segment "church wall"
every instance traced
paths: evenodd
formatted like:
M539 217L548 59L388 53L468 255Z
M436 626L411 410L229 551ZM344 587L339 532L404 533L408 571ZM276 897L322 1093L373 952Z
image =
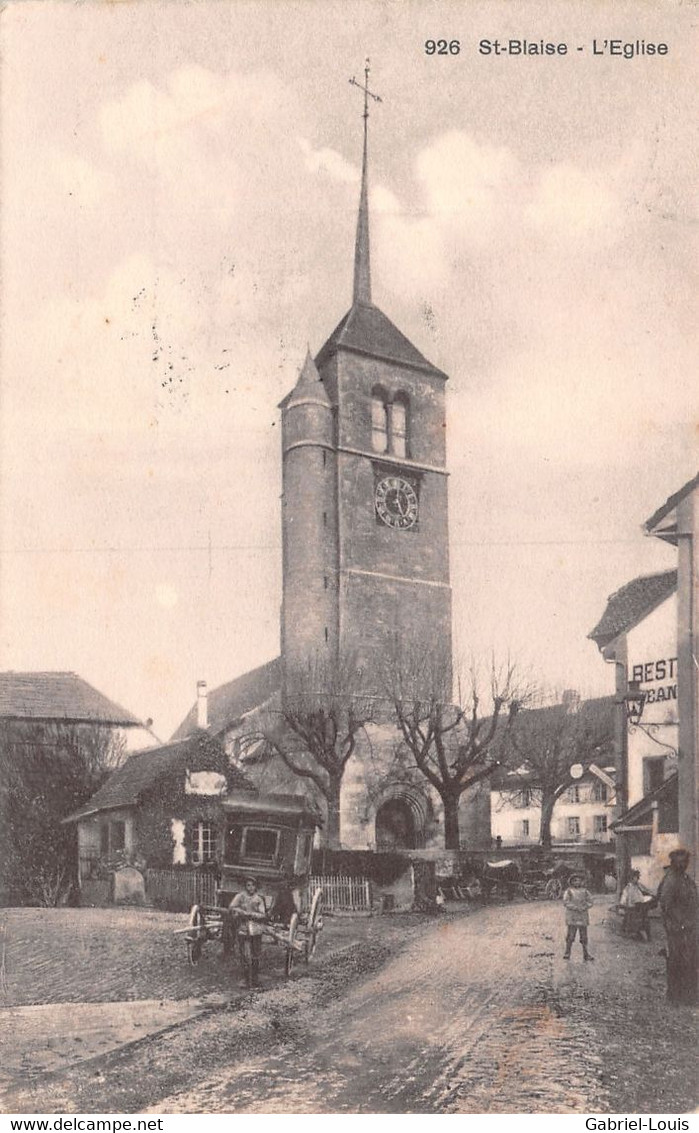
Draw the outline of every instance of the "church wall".
M371 453L371 391L377 385L383 387L391 397L402 391L409 396L410 421L409 436L409 459L441 468L446 464L445 380L436 375L399 365L348 353L338 355L337 397L338 412L338 446L358 449Z
M340 647L344 655L354 657L364 671L365 685L381 693L390 688L393 664L400 658L401 650L406 650L402 661L407 662L416 651L429 650L437 661L440 657L447 672L451 662L451 595L449 589L426 586L416 582L379 578L374 575L344 574L341 580L341 598L342 618L340 632Z
M378 456L372 459L339 452L338 469L340 504L339 516L343 554L341 569L361 569L449 584L447 512L447 478L439 473L418 473ZM376 514L374 498L376 483L385 476L402 475L413 484L419 503L418 520L414 527L404 530L392 528L383 523Z

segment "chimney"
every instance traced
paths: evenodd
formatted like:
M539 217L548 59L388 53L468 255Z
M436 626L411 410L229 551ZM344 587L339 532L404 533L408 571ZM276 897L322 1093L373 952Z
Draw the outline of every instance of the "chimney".
M197 683L197 727L201 729L208 729L208 705L207 682L200 679Z

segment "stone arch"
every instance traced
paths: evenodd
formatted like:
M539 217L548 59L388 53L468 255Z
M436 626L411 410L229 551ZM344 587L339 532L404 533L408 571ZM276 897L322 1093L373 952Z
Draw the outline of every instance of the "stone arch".
M382 851L423 848L425 841L425 831L426 817L424 801L414 792L403 789L385 794L376 811L375 822L376 849Z

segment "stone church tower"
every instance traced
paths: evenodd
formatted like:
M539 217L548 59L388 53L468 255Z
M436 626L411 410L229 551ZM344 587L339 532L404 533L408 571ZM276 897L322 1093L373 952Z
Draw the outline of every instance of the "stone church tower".
M364 688L380 691L397 644L407 650L431 649L448 674L451 664L451 593L449 577L445 416L445 374L425 359L372 301L369 229L366 94L363 161L355 253L353 303L315 358L308 355L296 386L281 404L283 464L283 594L281 639L285 689L291 689L309 665L323 670L351 660L361 674Z
M438 849L444 846L443 806L437 792L406 754L384 695L397 663L429 657L431 691L436 670L446 697L451 695L451 593L449 572L445 411L446 375L428 361L373 302L371 285L367 161L367 86L365 94L364 143L351 307L315 357L307 356L296 385L281 403L283 472L282 519L283 586L280 657L210 692L209 730L220 736L261 790L311 794L325 811L327 801L308 779L297 775L261 745L246 743L268 712L277 713L284 698L306 690L321 693L335 690L378 698L373 722L362 729L342 777L339 804L340 841L346 849ZM469 847L489 843L489 793L484 787L461 797L462 837ZM176 735L187 735L195 725L194 708Z

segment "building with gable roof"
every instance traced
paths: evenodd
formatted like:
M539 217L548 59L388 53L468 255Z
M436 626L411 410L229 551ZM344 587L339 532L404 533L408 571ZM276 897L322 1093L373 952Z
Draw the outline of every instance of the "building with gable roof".
M49 671L45 672L25 672L7 671L0 673L0 724L12 724L16 726L58 725L77 727L96 727L110 731L124 738L126 750L136 750L153 744L154 737L147 724L107 697L74 672Z
M678 547L678 568L634 579L610 596L601 619L590 634L607 662L615 664L618 711L616 740L619 812L612 827L616 835L619 883L623 885L631 867L639 868L646 883L654 887L661 880L671 849L683 844L692 852L692 869L696 870L697 836L696 766L697 762L697 670L696 659L697 617L697 580L694 554L699 477L695 477L669 498L644 525L645 532ZM641 695L641 716L636 722L626 722L625 700L630 690Z

